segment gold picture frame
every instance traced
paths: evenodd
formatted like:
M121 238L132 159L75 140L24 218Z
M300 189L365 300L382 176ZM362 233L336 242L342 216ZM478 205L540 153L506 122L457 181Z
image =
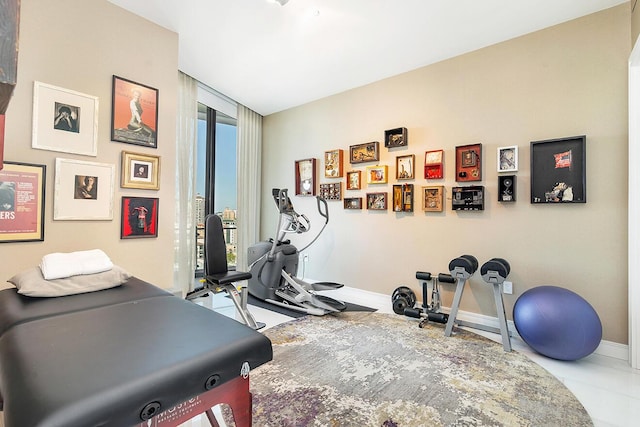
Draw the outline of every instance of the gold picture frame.
M160 157L156 156L126 151L122 151L121 156L122 165L121 170L121 188L143 189L152 190L159 190L160 164Z
M384 165L378 165L374 166L369 166L366 168L367 176L367 184L383 184L388 182L388 166Z

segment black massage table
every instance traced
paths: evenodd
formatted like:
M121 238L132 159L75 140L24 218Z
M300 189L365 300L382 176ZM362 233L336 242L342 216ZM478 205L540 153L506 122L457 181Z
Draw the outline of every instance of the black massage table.
M271 342L260 333L230 318L178 297L136 278L131 278L121 286L96 292L53 298L36 298L19 295L14 288L0 291L0 392L2 396L5 427L176 426L205 411L213 426L217 426L210 408L222 402L230 405L237 426L251 426L251 396L249 392L249 371L273 359Z

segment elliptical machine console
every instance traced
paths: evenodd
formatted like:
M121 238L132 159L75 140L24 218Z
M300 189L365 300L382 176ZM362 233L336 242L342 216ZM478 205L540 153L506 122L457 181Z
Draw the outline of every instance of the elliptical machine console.
M272 195L279 211L279 217L275 238L256 243L248 249L248 261L252 277L248 282L248 290L250 294L257 298L276 305L318 316L342 311L346 309L346 305L342 302L326 296L316 294L315 291L338 289L344 285L331 282L324 282L308 283L296 277L299 259L299 253L305 250L316 241L328 223L329 218L327 203L322 197L316 196L319 214L326 220L324 226L311 242L299 251L289 240L285 240L286 235L292 233L301 234L310 230L311 226L309 219L304 215L298 214L294 209L286 189L272 189Z

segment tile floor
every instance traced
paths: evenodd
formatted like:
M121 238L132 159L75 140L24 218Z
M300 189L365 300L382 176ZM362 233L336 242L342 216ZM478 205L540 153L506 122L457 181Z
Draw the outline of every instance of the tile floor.
M640 370L633 370L626 361L595 354L574 362L566 362L550 359L533 352L526 344L516 337L512 342L513 349L526 355L560 380L579 400L591 416L596 427L628 427L640 425ZM362 305L377 308L380 312L393 313L388 296L359 290L352 288L344 288L326 293L336 298ZM235 318L235 309L230 300L220 295L199 299L198 303ZM287 321L292 318L258 307L250 306L250 310L257 320L266 323L268 328ZM206 417L196 417L180 427L210 427ZM473 331L501 343L500 335L481 331Z

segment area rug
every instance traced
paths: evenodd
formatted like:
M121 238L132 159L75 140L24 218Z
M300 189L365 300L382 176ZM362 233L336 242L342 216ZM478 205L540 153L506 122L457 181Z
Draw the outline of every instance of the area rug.
M470 332L459 330L451 337L444 337L443 325L431 324L420 330L415 320L396 315L364 312L352 312L320 317L306 316L280 325L263 332L273 341L274 359L251 373L251 389L253 396L253 425L261 427L350 426L412 427L433 426L593 426L592 421L581 404L561 382L525 356L516 352L504 353L502 345Z

